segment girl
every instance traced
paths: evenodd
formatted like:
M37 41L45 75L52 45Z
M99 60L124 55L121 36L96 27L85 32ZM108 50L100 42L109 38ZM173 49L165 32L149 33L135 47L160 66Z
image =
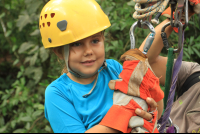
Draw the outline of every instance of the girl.
M113 104L113 91L108 88L108 81L117 79L122 70L122 66L115 60L105 60L104 41L103 31L111 25L108 18L97 3L93 0L50 0L44 7L41 13L39 25L43 44L45 48L52 48L55 54L61 59L65 60L67 71L48 86L45 92L45 117L49 122L54 132L58 133L65 132L63 133L102 132L120 132L120 129L113 129L113 126L109 127L99 124ZM148 120L152 120L152 115L146 112L137 109L136 114ZM118 117L113 118L113 122L118 122L123 125L124 128L128 128L127 123L117 119L125 116L120 114ZM157 104L153 99L147 98L147 102L151 107L151 111L156 108ZM134 114L127 109L121 108L114 111L121 110L126 114Z

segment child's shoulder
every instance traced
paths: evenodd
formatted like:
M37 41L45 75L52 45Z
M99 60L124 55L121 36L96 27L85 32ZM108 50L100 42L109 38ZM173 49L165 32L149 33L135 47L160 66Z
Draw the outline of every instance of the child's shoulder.
M121 64L119 62L113 59L106 59L106 61L107 65L112 66L117 66L115 65L120 66Z
M110 68L112 68L119 71L120 73L122 70L122 65L117 61L113 59L106 59L107 66Z
M52 92L62 92L68 90L69 90L70 84L68 81L67 75L65 74L62 75L58 78L48 85L45 91L45 93Z

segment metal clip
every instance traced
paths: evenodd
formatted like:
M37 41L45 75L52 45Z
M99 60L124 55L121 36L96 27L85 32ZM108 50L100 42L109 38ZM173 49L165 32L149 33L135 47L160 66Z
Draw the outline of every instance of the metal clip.
M147 52L151 46L154 39L155 34L155 30L153 26L150 22L146 21L142 22L142 20L140 20L136 22L131 26L130 31L130 37L131 45L131 49L134 49L135 47L135 41L134 32L136 27L144 28L142 27L146 26L150 29L151 33L150 33L149 37L148 37L143 49L144 50L143 53L146 54L147 54Z
M183 31L188 25L189 18L188 15L188 0L178 0L177 3L178 4L175 4L176 2L172 0L171 7L171 15L172 17L173 15L174 10L175 11L174 16L175 16L173 21L173 17L172 18L171 16L170 22L171 20L171 26L174 27L178 27L179 23L178 25L179 21L178 23L179 20L181 23L182 12L184 8L185 16L185 23L183 27Z
M175 13L174 17L175 15L175 22L174 23L177 28L178 21L181 21L182 12L184 7L184 4L185 0L178 0L176 9Z
M183 26L181 22L179 21L177 21L177 25L179 29L178 36L179 36L178 45L178 49L174 49L174 53L179 53L181 51L182 47L182 40L183 30ZM163 33L166 33L164 32L166 27L170 25L171 22L166 23L164 26L163 26L161 31L163 35ZM163 40L164 43L166 43L166 40ZM173 21L173 25L175 22L176 21ZM168 48L167 49L168 51Z
M186 0L185 3L185 23L183 27L183 30L185 30L185 29L188 25L189 18L188 15L189 15L188 8L189 10L188 0Z

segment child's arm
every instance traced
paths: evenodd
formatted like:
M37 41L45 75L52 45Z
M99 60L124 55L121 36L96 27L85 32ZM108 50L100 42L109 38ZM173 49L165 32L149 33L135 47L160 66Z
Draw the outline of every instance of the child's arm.
M120 131L110 128L106 126L101 125L97 125L93 127L86 131L85 133L120 133Z
M165 57L159 56L160 53L164 46L163 43L161 36L161 30L164 24L168 23L171 20L167 19L166 19L155 28L156 33L155 38L147 54L149 62L154 72L159 79L160 77L160 82L163 86L165 83L165 75L166 71L167 57ZM168 26L165 30L168 38L169 36L173 30L174 29L170 26ZM142 44L139 49L142 51L145 44L147 37Z

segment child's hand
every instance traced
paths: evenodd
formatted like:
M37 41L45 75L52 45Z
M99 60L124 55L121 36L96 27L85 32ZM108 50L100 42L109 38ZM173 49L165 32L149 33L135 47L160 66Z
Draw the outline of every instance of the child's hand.
M145 111L140 109L136 109L135 114L136 112L136 116L137 115L148 121L152 120L153 117L152 114L149 113ZM147 97L149 98L146 99L146 103L150 106L150 111L152 111L156 110L157 106L157 105L156 101L152 98Z

